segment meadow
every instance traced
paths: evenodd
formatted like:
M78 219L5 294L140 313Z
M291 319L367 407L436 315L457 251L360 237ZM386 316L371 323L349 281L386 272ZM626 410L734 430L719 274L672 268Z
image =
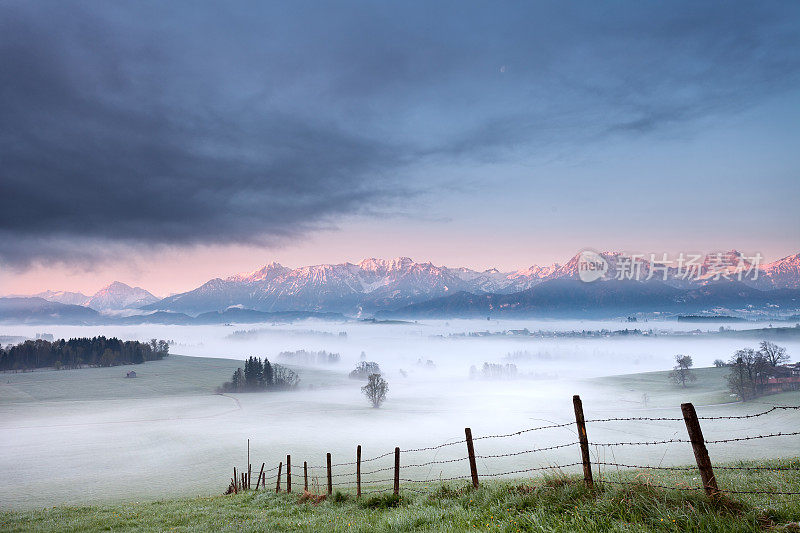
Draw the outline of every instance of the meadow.
M468 426L477 437L554 424L567 424L561 428L475 442L478 455L512 455L478 460L481 475L570 464L562 473L577 474L578 451L568 447L527 454L518 452L574 441L572 394L581 394L587 419L621 416L680 417L680 402L694 401L701 416L726 416L758 413L773 404L800 405L800 393L784 393L744 404L733 402L724 384L724 369L697 368L698 381L684 389L669 383L666 371L676 350L696 355L698 366L723 355L735 345L683 340L678 348L672 340L521 341L513 338L444 340L437 334L475 329L483 323L380 325L313 324L248 326L244 335L229 327L102 331L132 339L175 338L174 352L187 354L134 366L1 374L0 384L0 509L33 509L57 505L118 504L171 498L210 497L224 491L235 467L246 467L248 438L253 465L273 468L290 453L296 465L312 464L312 478L320 482L326 452L332 453L335 463L353 461L357 444L362 446L365 459L391 452L397 445L405 450L461 441ZM215 394L215 388L228 379L245 355L269 356L274 362L281 349L328 349L342 353L341 364L296 368L302 379L297 391L256 394ZM592 447L593 460L641 465L692 465L692 448L680 442L657 447ZM686 438L682 421L589 424L590 440L600 443ZM781 437L709 446L713 462L800 457L800 438ZM747 421L716 421L703 425L708 440L767 433L799 425L798 411L781 411ZM467 475L462 444L403 456L403 464L436 462L407 474L418 480ZM371 409L359 390L362 383L346 376L364 350L367 360L378 360L389 383L389 398L381 409ZM469 367L485 361L507 362L508 353L528 354L515 360L523 376L513 380L470 380ZM351 481L350 469L335 467L334 474L344 481ZM375 470L391 467L391 456L372 462ZM82 328L55 330L56 335L80 336ZM587 327L581 324L551 324L547 327ZM124 378L129 369L136 369L137 379ZM207 357L211 351L227 357ZM380 473L365 480L380 481Z
M701 492L679 489L694 484L694 473L674 473L661 480L671 488L656 487L649 472L608 473L604 479L625 485L605 483L588 490L580 477L558 473L545 477L496 481L483 484L477 491L458 483L433 484L413 492L401 492L399 499L392 495L366 496L356 500L352 491L338 491L330 498L315 504L299 494L276 493L271 489L231 495L84 507L61 507L30 511L0 512L0 530L11 532L44 531L173 531L194 532L217 531L334 531L338 532L407 531L431 531L450 532L472 530L516 532L521 531L718 531L741 532L772 530L796 530L800 514L800 502L796 496L750 495L738 494L711 501ZM800 491L800 459L779 461L737 463L731 466L768 468L756 471L722 471L718 473L720 484L741 491L754 490Z

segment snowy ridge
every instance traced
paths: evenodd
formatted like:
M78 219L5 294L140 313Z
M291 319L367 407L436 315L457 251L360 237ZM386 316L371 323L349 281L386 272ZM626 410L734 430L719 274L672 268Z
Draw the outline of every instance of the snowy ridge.
M578 270L580 255L576 255L563 264L536 265L510 272L489 269L480 271L464 267L451 268L427 262L418 263L407 257L391 259L367 258L357 263L323 264L291 268L272 262L254 271L210 280L196 289L160 300L143 289L115 282L100 291L90 298L49 291L38 295L51 301L83 297L82 305L105 311L137 308L197 314L212 311L221 311L234 306L261 311L327 311L358 315L393 309L460 292L475 294L511 294L532 289L544 281L560 279L579 279ZM754 267L739 251L731 250L700 257L696 264L697 272L688 278L675 263L665 265L651 264L649 255L638 256L641 281L646 281L653 268L651 278L677 288L688 288L727 279L736 280L737 269ZM759 265L755 279L742 280L747 285L756 289L800 288L800 253L769 263ZM610 281L630 256L621 252L607 251L600 254L609 265L609 271L603 280Z
M94 294L84 305L95 310L103 311L129 309L133 309L156 302L159 299L149 292L139 287L132 287L120 282L116 281Z
M453 268L435 265L430 262L418 263L405 256L393 259L367 258L357 263L321 264L292 269L273 262L255 271L209 281L198 289L167 298L145 308L193 313L224 309L232 305L264 311L328 311L358 314L399 307L461 292L476 294L510 294L531 289L544 281L559 279L578 279L579 253L563 264L537 265L511 272L502 272L496 269L479 271L463 267ZM734 276L736 266L719 268L720 261L736 265L742 255L734 250L701 258L695 278L687 279L674 264L653 271L653 277L661 281L666 269L666 284L681 288L712 282L720 273ZM764 266L759 272L759 277L749 285L759 288L796 287L800 279L800 257L794 255ZM609 264L609 273L604 280L609 280L629 255L620 252L610 251L600 253ZM642 281L646 278L652 266L648 257L639 257Z

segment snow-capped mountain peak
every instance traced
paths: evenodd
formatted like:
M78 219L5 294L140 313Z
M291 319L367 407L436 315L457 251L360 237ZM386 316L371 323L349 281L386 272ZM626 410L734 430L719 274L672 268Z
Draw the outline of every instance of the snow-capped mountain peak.
M227 278L226 281L245 282L258 282L273 279L292 270L278 263L273 261L261 268L251 272L234 275Z
M101 311L128 309L137 308L142 306L152 304L160 299L146 290L139 287L131 287L123 282L115 281L110 284L96 293L84 304L88 307Z
M88 301L90 297L82 293L76 292L47 290L33 295L33 297L38 297L51 302L72 305L83 305Z
M392 260L386 260L375 258L367 258L359 262L356 266L363 271L383 274L405 270L415 265L414 261L410 258L406 257L398 257Z
M793 288L800 288L800 252L763 265L760 267L760 275L765 285L770 287Z

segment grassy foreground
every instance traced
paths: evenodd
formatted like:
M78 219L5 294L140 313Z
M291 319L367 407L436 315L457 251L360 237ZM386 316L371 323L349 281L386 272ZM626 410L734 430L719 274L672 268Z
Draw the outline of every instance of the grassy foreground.
M356 500L348 490L319 503L304 501L300 495L259 491L236 495L107 506L79 507L57 507L33 511L0 513L0 531L414 531L462 531L470 529L508 531L744 531L778 530L800 531L800 496L733 494L713 503L700 491L681 490L680 487L698 487L697 472L630 471L623 473L603 473L604 480L633 483L622 485L604 483L593 491L586 488L580 477L560 475L546 477L485 482L478 490L467 489L463 483L450 483L424 488L419 492L404 491L398 501L389 492ZM720 488L731 490L800 492L800 458L762 463L735 463L726 466L755 466L766 470L717 470Z

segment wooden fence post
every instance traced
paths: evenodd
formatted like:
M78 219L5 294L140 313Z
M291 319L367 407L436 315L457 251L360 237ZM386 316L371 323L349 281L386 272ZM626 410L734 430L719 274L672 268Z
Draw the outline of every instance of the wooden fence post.
M328 495L332 495L332 485L331 454L327 452L326 460L327 458L327 491Z
M276 493L279 493L280 489L280 485L282 468L282 462L279 462L279 464L277 476L276 489Z
M291 493L291 459L290 455L287 455L287 459L286 464L287 467L286 472L286 477L287 493Z
M237 471L236 467L233 467L234 490L234 494L238 494L238 489L239 489L238 485L239 483L238 478Z
M479 486L479 480L477 470L476 461L471 430L471 428L465 428L465 432L469 462L473 487L477 489Z
M251 466L250 457L250 440L248 437L247 442L247 462L248 466L247 483L247 488L250 489Z
M358 445L357 448L356 474L357 488L357 492L356 497L359 498L361 497L361 445Z
M681 408L687 430L693 449L697 465L699 470L706 494L712 498L717 498L720 494L717 484L700 425L695 409L692 403L682 403Z
M249 462L248 464L247 481L247 486L248 490L251 489L251 482L252 466Z
M259 485L262 481L262 478L264 473L265 463L262 463L261 469L259 474L258 476L256 490L258 490ZM262 489L266 489L264 485L262 485Z
M308 492L308 478L307 461L304 461L304 491Z
M587 435L582 402L579 395L573 395L573 402L582 457L585 484L589 489L593 488L593 479L590 458L588 439Z
M395 451L394 479L394 495L399 495L400 463L400 448L396 446Z

